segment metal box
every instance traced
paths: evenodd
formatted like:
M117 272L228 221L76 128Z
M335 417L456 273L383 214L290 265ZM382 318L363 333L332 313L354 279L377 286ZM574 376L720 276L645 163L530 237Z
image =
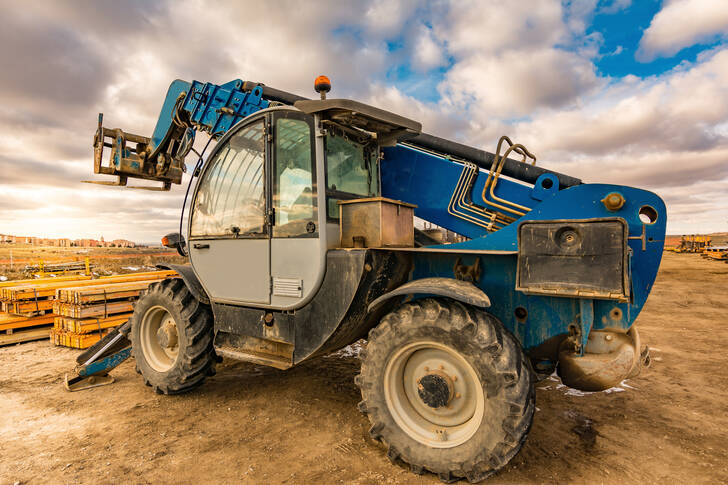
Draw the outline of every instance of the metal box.
M342 248L361 247L375 248L380 247L414 247L414 205L382 197L369 198L339 201L340 223L340 244Z

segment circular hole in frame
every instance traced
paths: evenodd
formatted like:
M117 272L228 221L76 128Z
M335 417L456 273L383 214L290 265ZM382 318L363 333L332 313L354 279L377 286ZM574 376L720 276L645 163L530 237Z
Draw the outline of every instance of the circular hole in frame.
M657 221L658 217L658 213L653 207L648 205L643 205L639 210L638 215L641 222L645 224L653 224Z
M528 314L527 310L524 307L520 306L515 308L514 313L516 320L520 322L524 322L527 318Z

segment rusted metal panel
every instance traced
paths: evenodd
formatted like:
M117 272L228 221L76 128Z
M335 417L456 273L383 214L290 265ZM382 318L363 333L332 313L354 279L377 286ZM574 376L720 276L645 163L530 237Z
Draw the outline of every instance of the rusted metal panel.
M340 246L346 248L357 247L381 248L392 247L414 247L414 205L381 197L339 201L340 213Z

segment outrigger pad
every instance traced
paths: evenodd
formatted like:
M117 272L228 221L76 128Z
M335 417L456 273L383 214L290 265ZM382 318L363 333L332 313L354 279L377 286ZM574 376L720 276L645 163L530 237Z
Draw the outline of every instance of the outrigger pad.
M69 379L68 374L65 374L65 388L71 392L102 386L110 384L114 382L114 378L109 375L101 375L79 376Z

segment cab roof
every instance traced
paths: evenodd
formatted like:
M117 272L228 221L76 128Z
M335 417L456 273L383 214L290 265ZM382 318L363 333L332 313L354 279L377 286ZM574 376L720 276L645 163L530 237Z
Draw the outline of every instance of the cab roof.
M421 133L422 128L420 123L393 113L354 100L344 99L326 99L324 100L300 100L293 102L296 108L307 114L319 114L324 118L348 126L354 127L377 135L377 140L381 146L394 146L397 142L411 138Z

